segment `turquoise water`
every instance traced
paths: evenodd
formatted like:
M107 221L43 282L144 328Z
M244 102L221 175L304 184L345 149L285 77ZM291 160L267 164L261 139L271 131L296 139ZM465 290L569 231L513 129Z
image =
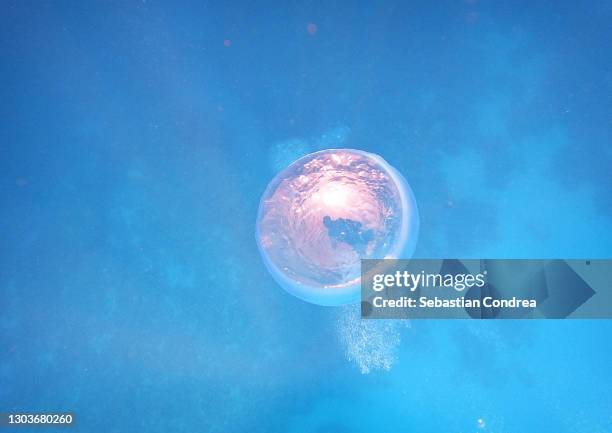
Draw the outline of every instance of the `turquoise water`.
M323 308L295 299L275 284L260 258L255 241L255 220L260 196L275 173L298 156L323 148L346 147L377 153L399 170L413 188L422 218L416 257L609 258L612 254L611 47L611 2L426 2L318 3L173 4L151 1L117 3L4 1L0 18L0 114L0 295L0 411L74 411L79 432L270 432L612 433L612 321L474 322L455 321L361 322L354 308Z

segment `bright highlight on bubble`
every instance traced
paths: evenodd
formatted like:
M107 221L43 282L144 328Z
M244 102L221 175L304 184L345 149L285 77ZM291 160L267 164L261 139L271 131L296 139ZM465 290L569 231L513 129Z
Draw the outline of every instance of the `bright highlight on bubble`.
M365 258L409 258L413 253L418 235L419 223L418 211L412 191L403 177L383 159L375 154L349 149L333 149L313 153L300 158L278 174L268 186L261 200L257 220L257 240L264 262L274 278L288 292L306 301L322 305L341 305L358 301L360 292L360 259Z

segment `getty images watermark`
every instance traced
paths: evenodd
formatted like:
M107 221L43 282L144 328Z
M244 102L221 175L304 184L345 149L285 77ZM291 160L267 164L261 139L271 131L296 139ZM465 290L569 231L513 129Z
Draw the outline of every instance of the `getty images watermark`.
M411 260L362 260L362 317L366 318L465 319L474 318L507 319L612 318L612 260L524 260L512 259L506 260L415 259Z

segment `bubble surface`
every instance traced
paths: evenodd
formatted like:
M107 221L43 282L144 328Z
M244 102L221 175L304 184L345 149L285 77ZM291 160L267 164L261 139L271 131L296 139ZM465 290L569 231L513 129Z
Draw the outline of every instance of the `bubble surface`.
M268 186L261 200L257 220L257 240L264 262L274 278L284 289L303 300L322 305L340 305L359 301L360 263L361 258L409 258L414 250L419 227L418 211L412 191L403 177L378 155L352 149L334 149L316 152L302 157L280 172Z

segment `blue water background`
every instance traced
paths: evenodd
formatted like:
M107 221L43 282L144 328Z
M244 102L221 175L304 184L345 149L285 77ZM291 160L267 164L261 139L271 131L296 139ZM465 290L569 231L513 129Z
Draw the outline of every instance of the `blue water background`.
M4 0L0 18L0 411L75 411L80 432L273 432L612 433L612 321L483 322L419 321L398 329L402 341L390 347L392 366L365 373L349 355L338 322L348 311L306 304L281 290L264 268L255 244L254 223L260 196L277 169L304 153L327 147L348 147L378 153L404 174L415 192L422 219L416 257L608 258L612 256L612 4L608 2L543 1L341 2L45 2Z

